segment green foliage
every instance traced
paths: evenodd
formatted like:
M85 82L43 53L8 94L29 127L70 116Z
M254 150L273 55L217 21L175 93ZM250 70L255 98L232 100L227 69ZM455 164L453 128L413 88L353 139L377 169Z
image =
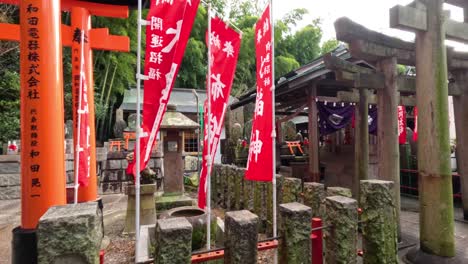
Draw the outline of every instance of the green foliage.
M326 41L322 44L321 50L321 54L325 54L330 52L332 51L340 45L340 42L338 40L334 39L330 39Z
M6 143L8 140L19 139L20 123L20 100L19 102L20 85L19 84L20 80L18 72L12 71L7 70L0 73L0 88L2 95L0 98L0 142Z
M300 66L299 62L296 61L293 57L277 56L276 55L275 62L275 76L279 77L296 69Z

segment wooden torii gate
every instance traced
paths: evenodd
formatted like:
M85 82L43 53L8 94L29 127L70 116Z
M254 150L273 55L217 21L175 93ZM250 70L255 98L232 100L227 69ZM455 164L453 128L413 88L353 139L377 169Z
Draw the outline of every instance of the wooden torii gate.
M418 109L420 113L418 122L419 142L426 142L418 147L419 168L420 174L421 228L420 232L421 246L422 251L432 256L450 257L455 255L455 248L453 236L453 211L450 163L450 153L448 135L448 112L447 103L448 99L446 50L444 42L445 36L441 22L442 10L442 1L423 1L415 3L418 8L396 6L391 12L391 25L403 28L417 28L417 45L368 30L345 18L339 19L335 24L338 39L349 43L351 52L354 57L376 62L379 69L383 74L384 92L379 95L379 101L388 99L384 102L396 102L396 94L399 84L395 71L396 62L403 64L417 66L416 89ZM468 25L449 20L444 24L447 28L446 34L448 38L466 41L468 36ZM380 142L387 143L384 139L385 135L379 135L379 143L380 151L379 159L385 155L392 155L390 160L395 160L389 143L386 151ZM458 56L451 56L450 65L463 65L464 61ZM379 177L391 171L393 175L398 165L387 162L391 169L385 171L379 170ZM460 89L452 89L451 94L455 96L460 96ZM392 121L385 124L396 134L396 129L389 125ZM412 86L403 86L407 88Z
M128 17L128 6L107 5L73 0L46 0L38 1L0 0L1 3L19 5L20 11L20 25L4 24L0 22L0 39L20 42L21 82L21 131L22 153L21 159L22 173L22 219L21 228L26 229L34 229L40 217L51 206L66 203L65 192L64 143L63 124L64 116L63 102L62 45L70 47L74 50L84 50L84 58L80 54L73 53L72 76L79 76L81 60L84 59L84 67L88 89L89 118L91 135L89 144L91 150L89 186L80 188L80 201L92 201L97 199L97 184L95 155L93 73L91 49L129 52L129 37L109 35L109 30L105 28L91 29L91 15L124 18ZM71 26L61 25L60 18L60 11L68 11L72 13ZM73 83L74 112L76 112L79 83ZM74 35L83 33L86 37L84 42L75 41ZM78 129L74 129L75 136Z

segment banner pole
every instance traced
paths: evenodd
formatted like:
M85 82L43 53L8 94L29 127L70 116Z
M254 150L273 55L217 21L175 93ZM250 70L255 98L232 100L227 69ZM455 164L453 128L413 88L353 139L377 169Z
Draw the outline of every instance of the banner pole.
M79 178L79 158L81 139L81 116L79 112L82 106L82 98L83 92L82 88L84 84L83 78L83 74L84 66L83 68L84 60L84 32L82 29L80 39L81 37L81 49L80 54L81 58L80 69L80 79L78 95L79 96L78 101L77 113L76 114L77 123L75 127L76 133L76 137L75 156L75 160L74 175L75 173L74 182L74 204L78 203Z
M275 115L275 46L274 42L275 38L274 29L273 6L273 0L270 0L270 15L272 35L271 45L272 49L272 85L271 90L272 88L272 149L273 147L272 153L273 153L272 157L273 161L272 182L272 201L273 203L272 208L273 218L272 216L273 224L273 236L277 238L277 205L276 207L277 199L276 176L276 138ZM274 263L276 264L278 261L277 257L278 251L276 251L274 255Z
M207 250L210 250L211 229L210 222L211 216L210 218L211 212L211 189L210 178L212 165L211 148L211 131L210 127L211 119L211 62L211 11L212 13L211 6L211 2L208 5L208 57L207 55L208 63L208 67L207 90L207 100L208 116L206 125L208 126L207 133L207 150L208 154L207 161L207 170L206 185L207 193L206 197L207 219L206 218L207 225L207 239L206 244Z
M135 245L135 264L137 260L139 255L139 244L140 236L139 232L140 228L140 170L141 172L140 163L140 138L141 134L140 107L141 100L140 96L141 80L141 50L142 20L142 0L138 0L138 19L137 26L138 24L137 35L137 70L136 79L137 83L136 100L136 115L137 113L136 122L136 137L135 164L136 168L134 177L135 179Z

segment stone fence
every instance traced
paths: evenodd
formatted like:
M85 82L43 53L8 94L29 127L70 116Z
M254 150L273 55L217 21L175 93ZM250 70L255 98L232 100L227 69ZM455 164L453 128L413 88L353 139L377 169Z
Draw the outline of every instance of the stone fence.
M220 208L228 210L248 210L253 212L259 216L260 230L270 234L272 229L272 182L261 182L249 181L244 178L245 168L238 167L233 165L215 164L211 175L212 203L212 208ZM325 188L324 184L308 182L303 183L299 178L284 177L281 173L276 175L277 185L277 204L295 202L303 203L311 208L313 217L323 218L324 202L326 197L339 195L351 198L351 190L340 187L331 187Z
M397 250L397 242L396 211L393 190L394 186L392 182L370 180L361 182L361 205L364 213L359 217L358 208L358 202L351 198L340 195L327 196L322 203L314 205L317 209L323 204L324 223L323 223L325 250L317 253L325 257L325 263L332 264L344 263L351 264L358 264L358 225L361 224L362 236L362 263L398 263ZM311 263L312 257L311 232L311 221L314 213L312 208L297 202L289 202L278 205L279 225L279 236L278 243L279 263L297 264L302 263ZM224 253L214 252L210 259L222 259L223 263L240 264L257 263L258 252L258 235L261 231L261 216L248 210L226 211L224 222ZM154 263L162 264L167 263L191 263L192 257L198 258L202 255L192 253L191 249L193 226L184 218L159 219L153 229L151 248ZM229 183L226 189L233 190L221 193L228 194L226 199L215 198L214 203L225 202L234 207L248 205L249 199L240 199L249 195L242 189L229 189ZM227 176L234 177L227 182L236 182L238 176L242 170L224 166L216 166L218 171L223 169L228 170ZM283 189L288 179L284 179L281 184ZM244 181L242 188L251 183ZM262 188L255 186L252 192ZM282 198L286 198L284 191Z
M20 169L20 155L0 155L0 200L20 199L21 184Z

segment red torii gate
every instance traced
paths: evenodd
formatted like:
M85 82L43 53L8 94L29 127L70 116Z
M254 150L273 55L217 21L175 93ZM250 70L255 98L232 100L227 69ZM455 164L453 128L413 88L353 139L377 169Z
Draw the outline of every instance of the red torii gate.
M22 212L21 229L35 229L39 219L50 206L66 203L64 168L63 93L62 58L62 45L70 47L74 50L84 50L84 57L79 53L73 55L72 76L79 75L81 60L84 59L84 69L88 86L93 87L92 49L129 52L129 37L109 35L108 28L91 29L91 15L121 18L128 18L128 7L72 0L0 0L1 3L19 5L20 9L20 25L16 25L0 23L0 39L20 42L21 82L21 137L22 149L21 160L22 182ZM90 175L89 186L80 188L79 201L92 201L97 199L97 186L95 152L94 119L94 95L91 87L87 95L89 107L90 141ZM72 12L71 26L61 25L60 10ZM84 42L73 42L73 33L77 29L84 33L88 40ZM73 84L73 99L77 98L78 85ZM73 105L75 114L77 105L74 101ZM77 129L73 129L76 136Z

